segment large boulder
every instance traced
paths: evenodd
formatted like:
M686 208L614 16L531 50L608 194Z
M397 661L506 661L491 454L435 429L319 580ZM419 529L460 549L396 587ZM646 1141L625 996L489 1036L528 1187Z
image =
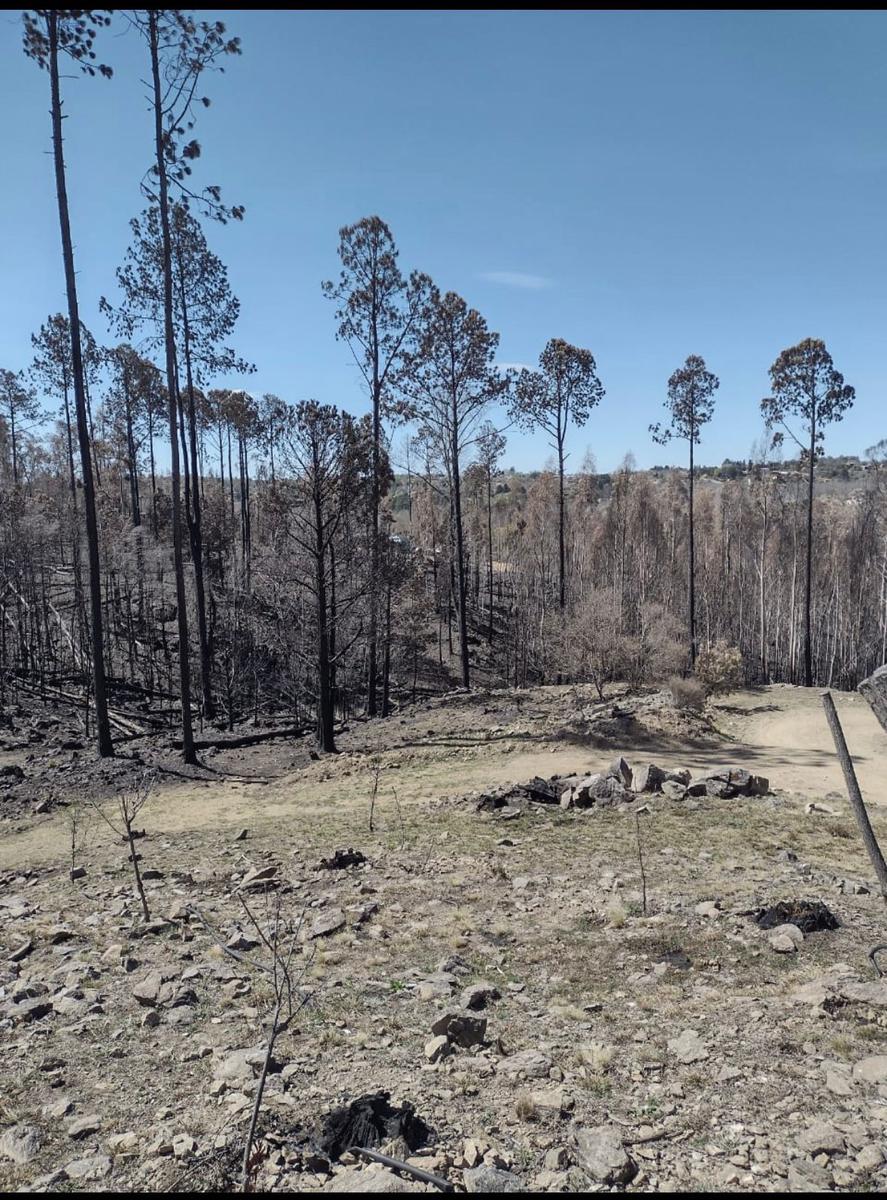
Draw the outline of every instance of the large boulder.
M607 807L631 798L631 794L622 782L616 777L597 773L582 778L571 788L568 800L562 794L561 799L562 807L590 808L595 807Z
M610 764L607 772L607 776L616 779L626 787L631 787L633 776L633 770L624 757L620 756Z
M668 799L677 800L683 799L687 793L687 786L678 780L666 778L661 785L662 794Z
M651 793L661 790L661 786L667 777L666 772L655 764L647 763L633 769L632 790L637 793Z

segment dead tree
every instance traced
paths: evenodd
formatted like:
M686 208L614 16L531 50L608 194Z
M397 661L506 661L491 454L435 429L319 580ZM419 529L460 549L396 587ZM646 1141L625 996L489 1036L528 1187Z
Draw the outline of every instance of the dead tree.
M112 71L106 66L93 67L88 60L96 58L92 48L98 27L110 24L109 16L87 10L88 22L80 10L35 10L24 15L24 53L50 72L52 136L59 223L61 235L71 346L71 363L85 511L89 568L91 653L98 753L104 758L114 755L108 715L98 524L90 438L72 234L71 230L62 131L63 116L60 83L60 56L66 56L90 76L98 72L109 79Z
M72 882L84 877L86 873L85 867L77 867L77 855L83 844L82 835L85 824L83 806L78 801L69 806L66 812L67 822L70 832L70 851L71 855L70 878Z
M871 861L879 881L882 896L887 900L887 867L870 822L837 712L830 691L822 691L821 697L844 776L850 802Z
M335 629L333 547L349 511L364 493L371 453L367 420L357 421L334 407L305 400L293 408L285 426L282 444L283 459L293 474L288 534L294 544L304 555L308 568L301 586L313 597L316 635L317 721L318 748L333 754L336 750L334 731L334 670L345 648L334 648Z
M265 1085L277 1038L289 1029L294 1019L311 998L310 994L300 995L298 989L304 975L313 960L313 951L306 957L301 971L294 977L291 965L304 919L305 909L294 924L281 919L280 896L278 891L274 915L267 932L251 910L244 897L239 897L247 916L257 935L270 954L270 962L254 961L226 945L218 931L214 929L198 909L189 907L222 951L243 964L262 971L270 980L273 994L273 1010L267 1034L265 1053L257 1088L243 1157L241 1191L249 1193L253 1173L257 1165L252 1152Z
M116 835L128 844L137 890L141 902L145 923L150 922L150 913L139 866L139 857L136 851L135 842L134 823L137 816L149 798L154 780L153 772L146 772L141 781L131 793L120 792L117 798L118 804L119 824L110 818L98 802L90 801L91 805Z

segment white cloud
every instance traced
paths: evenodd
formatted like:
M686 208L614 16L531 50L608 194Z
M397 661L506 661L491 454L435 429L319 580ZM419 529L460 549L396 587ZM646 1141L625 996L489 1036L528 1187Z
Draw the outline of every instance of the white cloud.
M548 278L533 274L508 271L481 272L479 278L489 282L497 283L506 286L532 290L544 289L552 286L553 281Z
M495 364L495 369L503 373L509 370L522 371L526 370L531 372L534 368L529 364L518 362L503 362Z

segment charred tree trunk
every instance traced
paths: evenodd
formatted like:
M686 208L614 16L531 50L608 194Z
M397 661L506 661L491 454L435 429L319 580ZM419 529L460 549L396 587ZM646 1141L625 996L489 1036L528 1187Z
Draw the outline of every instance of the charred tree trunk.
M108 714L104 656L103 621L97 521L90 441L88 432L80 324L63 152L62 123L58 58L58 11L48 10L47 17L50 52L53 146L59 218L63 252L69 322L70 326L76 417L82 469L88 552L93 681L98 751L102 757L112 756L114 751Z
M156 472L155 467L153 411L152 405L149 399L148 408L148 425L149 459L151 486L151 502L152 532L156 541L158 535L157 504Z
M326 584L325 528L321 495L319 487L315 486L314 503L315 539L315 586L318 652L318 685L317 740L319 747L326 752L334 753L336 749L334 735L334 712L332 696L331 671Z
M15 413L15 407L14 403L10 402L9 409L9 421L11 444L13 479L14 486L18 485L17 445L16 440Z
M390 571L386 571L386 598L385 621L385 637L383 659L382 713L383 718L390 715L390 687L391 633L391 586Z
M371 527L369 609L369 633L368 638L367 715L373 717L377 715L378 659L378 603L380 558L379 547L380 519L380 486L381 388L379 377L378 349L374 341L372 390L373 396L372 477Z
M129 476L131 512L131 520L134 528L138 528L141 524L137 459L133 429L132 408L128 371L124 365L122 384L123 382L127 445L127 464Z
M460 655L463 687L470 688L470 673L467 619L467 585L462 517L458 435L459 424L456 397L454 392L451 418L453 423L452 442L453 510L455 530L456 561L458 584L458 607Z
M338 618L336 583L337 578L335 545L331 541L329 546L330 568L329 634L328 638L330 659L330 683L331 703L334 713L338 699L337 670L337 640Z
M172 530L179 641L179 670L184 762L191 764L197 763L191 716L191 695L189 653L181 521L180 468L177 429L177 389L173 319L173 296L172 253L165 151L166 139L163 128L163 114L160 76L157 13L151 9L149 13L149 28L155 125L155 148L163 247L165 356L168 394L171 467Z
M184 353L188 402L188 444L190 455L192 486L187 514L192 561L194 568L195 590L201 669L202 698L204 714L207 719L212 719L216 713L212 692L212 669L207 624L202 527L200 476L197 448L197 424L187 304L181 265L179 264L180 303L182 308Z
M805 686L813 687L812 642L811 629L812 579L813 526L813 500L816 432L815 407L811 416L811 439L809 448L807 514L807 539L805 599L804 654L804 670Z
M689 460L689 619L690 659L691 669L695 669L697 653L695 599L695 541L694 508L694 429L691 425L689 444L690 449Z
M562 613L566 606L566 582L565 523L564 482L564 455L563 436L560 429L560 416L559 414L558 445L558 543L559 565L559 607Z
M492 524L492 474L488 470L487 477L487 494L488 570L488 604L489 608L488 637L489 645L493 644L493 605L494 601L493 586L493 547Z

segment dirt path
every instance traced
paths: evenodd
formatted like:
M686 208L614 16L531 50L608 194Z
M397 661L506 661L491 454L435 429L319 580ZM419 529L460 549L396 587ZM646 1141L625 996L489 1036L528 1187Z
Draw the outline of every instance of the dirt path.
M715 705L714 723L731 741L710 749L645 748L639 757L650 758L668 768L686 767L695 774L732 761L768 778L774 788L801 793L815 800L833 791L845 795L844 781L821 702L819 689L772 686L735 693ZM864 797L868 803L887 805L887 738L866 701L858 693L832 692ZM511 755L501 764L504 774L495 776L495 783L535 774L568 773L602 767L612 760L613 755L560 749L552 755L547 753ZM628 745L620 749L629 760L640 755Z
M715 725L726 736L723 743L711 748L647 745L641 752L629 744L608 750L558 743L548 748L528 750L467 738L461 750L432 744L422 748L390 749L378 756L384 765L379 778L378 803L381 813L393 808L395 792L398 805L413 805L449 794L461 794L535 776L600 770L620 751L630 759L654 760L666 767L687 767L695 774L732 762L769 777L772 786L820 799L830 792L843 792L843 781L817 690L771 687L736 693L715 706ZM189 831L217 830L223 839L244 825L269 832L282 822L291 825L309 818L334 822L357 807L368 807L375 773L368 755L359 754L313 763L305 768L250 782L248 775L182 782L158 793L145 811L144 825L170 837ZM884 764L887 759L887 740L865 701L853 692L833 694L867 801L887 805ZM64 811L36 821L26 820L0 844L0 868L64 860L71 833Z
M723 727L740 738L746 748L743 752L756 762L775 786L804 793L813 798L834 790L844 795L844 782L824 713L818 689L774 686L731 695L719 708L726 718ZM866 701L858 693L832 692L865 800L870 803L887 804L887 780L884 775L887 762L887 738Z

